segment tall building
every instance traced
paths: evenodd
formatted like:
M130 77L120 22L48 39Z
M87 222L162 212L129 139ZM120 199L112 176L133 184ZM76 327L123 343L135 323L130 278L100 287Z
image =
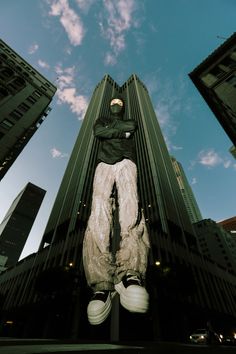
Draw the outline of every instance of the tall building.
M225 131L236 147L236 33L235 33L229 38L192 71L189 75L194 84L199 91Z
M227 231L230 233L234 241L236 242L236 216L223 220L219 221L217 224L221 226Z
M191 221L193 223L197 222L201 220L202 220L202 216L196 200L191 187L188 181L182 166L174 157L171 157L172 164L174 169L175 173L181 193Z
M0 291L2 298L0 321L0 335L6 335L7 319L11 318L13 323L7 335L38 337L72 337L120 340L140 339L187 340L189 332L204 325L210 317L218 323L231 323L236 317L236 306L232 299L236 296L236 277L199 252L195 232L182 197L172 163L146 87L134 73L121 87L107 74L97 86L94 91L62 181L38 251L17 263L15 267L2 273L0 277ZM115 94L119 94L124 99L126 106L124 119L134 118L139 126L135 134L140 202L143 209L150 237L151 245L147 275L147 288L150 294L150 311L143 315L132 314L120 307L118 302L113 303L111 316L101 325L95 328L88 324L86 310L89 299L89 290L85 280L82 263L82 248L83 238L90 212L93 180L99 143L93 136L93 124L100 115L107 115L109 111L109 100ZM118 218L114 218L114 233L119 234Z
M5 43L0 38L0 178L1 180L25 146L40 126L50 111L49 105L56 91L56 87L36 70Z
M7 268L16 264L20 256L24 246L42 202L45 195L46 191L31 183L28 183L15 199L12 204L0 225L0 266Z
M204 219L194 224L199 243L200 249L203 254L229 270L233 272L236 268L236 243L229 232L228 232L222 227L214 221L210 219Z

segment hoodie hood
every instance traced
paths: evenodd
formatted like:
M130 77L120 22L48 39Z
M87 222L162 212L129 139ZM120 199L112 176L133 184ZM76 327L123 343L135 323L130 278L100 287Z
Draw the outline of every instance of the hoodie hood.
M123 98L121 96L117 95L116 95L112 97L110 101L109 107L111 114L120 118L123 116L125 108L125 104ZM117 103L113 101L117 100ZM121 104L122 101L122 106Z

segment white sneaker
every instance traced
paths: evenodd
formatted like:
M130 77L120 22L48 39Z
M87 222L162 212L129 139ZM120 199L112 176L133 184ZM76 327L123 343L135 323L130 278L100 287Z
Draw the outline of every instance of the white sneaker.
M142 313L146 313L148 309L149 303L149 296L146 290L142 285L141 278L137 275L129 274L128 272L123 278L121 282L115 285L115 290L119 293L120 297L120 301L121 305L129 311L132 312Z
M94 293L92 298L88 305L87 310L88 320L91 325L98 325L105 321L109 314L111 309L111 292L107 290L103 290L105 291L97 291Z

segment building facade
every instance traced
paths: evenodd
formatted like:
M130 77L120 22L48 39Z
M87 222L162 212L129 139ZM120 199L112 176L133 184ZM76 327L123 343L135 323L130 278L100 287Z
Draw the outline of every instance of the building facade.
M40 126L50 111L49 105L56 91L56 87L29 64L4 42L0 39L0 178L1 180L25 146Z
M179 162L173 157L171 157L172 164L174 169L175 173L181 193L191 221L193 223L197 222L203 219L195 197L193 193L192 189L188 181L182 166L180 162Z
M22 260L13 268L0 275L0 296L2 300L0 330L1 335L49 337L66 337L121 340L141 339L186 340L192 329L203 327L210 316L220 323L236 319L236 307L233 299L236 294L236 276L199 253L196 235L181 194L173 166L146 87L134 73L121 87L107 74L95 88L48 221L38 252ZM124 119L134 118L139 126L135 135L140 203L144 213L150 237L151 245L146 281L147 288L150 294L150 309L146 315L131 314L119 306L118 300L113 303L111 316L101 325L95 327L88 324L86 310L90 294L85 280L82 263L82 248L83 238L90 212L93 178L96 165L99 142L93 135L93 126L97 117L109 115L109 101L116 93L123 97L126 106ZM119 227L118 218L114 218L114 233L119 237ZM7 320L13 323L7 327ZM15 282L10 281L14 276Z
M192 71L189 75L194 84L199 91L206 102L233 143L236 147L236 32L231 37L226 40L223 44L212 53L200 64Z
M25 244L40 207L46 192L46 191L31 183L28 183L15 199L9 209L0 225L0 263L2 259L2 267L7 268L13 266L17 263Z
M236 269L236 243L231 234L218 224L214 221L210 219L204 219L194 224L199 243L200 248L202 253L219 264L228 269L232 272Z
M231 234L232 239L236 242L236 216L223 220L219 221L217 224L224 228L227 231Z

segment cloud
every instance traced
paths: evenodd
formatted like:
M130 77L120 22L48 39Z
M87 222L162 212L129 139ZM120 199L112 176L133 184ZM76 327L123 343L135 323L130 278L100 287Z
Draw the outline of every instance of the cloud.
M39 49L39 45L36 43L33 44L29 47L28 52L29 54L33 54Z
M52 157L55 158L63 158L68 157L68 154L67 153L63 153L55 147L53 147L50 151Z
M76 2L79 7L84 13L88 13L88 12L93 4L94 4L96 0L76 0Z
M191 185L193 185L197 184L197 180L196 177L193 177L191 181Z
M56 94L58 98L58 104L62 104L65 103L69 105L71 111L76 114L79 119L83 119L88 105L88 101L86 97L82 95L78 95L76 91L75 84L74 79L75 81L75 67L69 67L63 69L61 65L57 65L55 69L57 76L57 83L58 89Z
M176 135L179 125L181 124L180 117L183 116L191 110L191 99L187 98L186 83L184 77L180 74L178 78L175 81L167 77L163 79L160 79L163 77L161 68L158 68L154 73L150 73L146 78L145 82L148 82L148 89L155 98L154 108L157 118L166 141L168 141L168 145L169 149L174 150L179 150L184 148L171 143L172 137Z
M222 157L213 149L210 149L206 150L201 150L198 155L197 162L200 164L209 168L211 168L222 165L225 169L231 168L230 167L234 168L234 165L231 160L227 157ZM193 162L192 165L193 167L195 164L195 162Z
M212 149L210 150L203 150L199 152L198 157L198 162L203 165L209 167L214 167L222 163L223 162L221 157Z
M48 69L50 68L50 65L44 61L40 59L38 61L38 65L43 68Z
M74 46L82 45L81 44L85 34L85 30L82 22L79 16L74 10L69 7L69 3L68 0L49 0L48 2L50 6L50 10L49 15L54 16L59 16L60 18L60 22L62 25L68 36L70 43Z
M105 62L106 65L110 65L112 66L116 64L117 62L116 56L112 54L109 52L107 53L106 53L104 62Z
M126 33L133 27L137 27L138 23L135 18L134 13L136 9L136 2L133 0L119 0L115 1L107 0L103 0L105 12L100 14L101 20L99 23L102 36L109 41L111 49L113 53L113 57L117 57L126 47L126 39L125 41ZM111 61L107 60L107 54L105 57L105 64L110 65L114 65L114 60Z

